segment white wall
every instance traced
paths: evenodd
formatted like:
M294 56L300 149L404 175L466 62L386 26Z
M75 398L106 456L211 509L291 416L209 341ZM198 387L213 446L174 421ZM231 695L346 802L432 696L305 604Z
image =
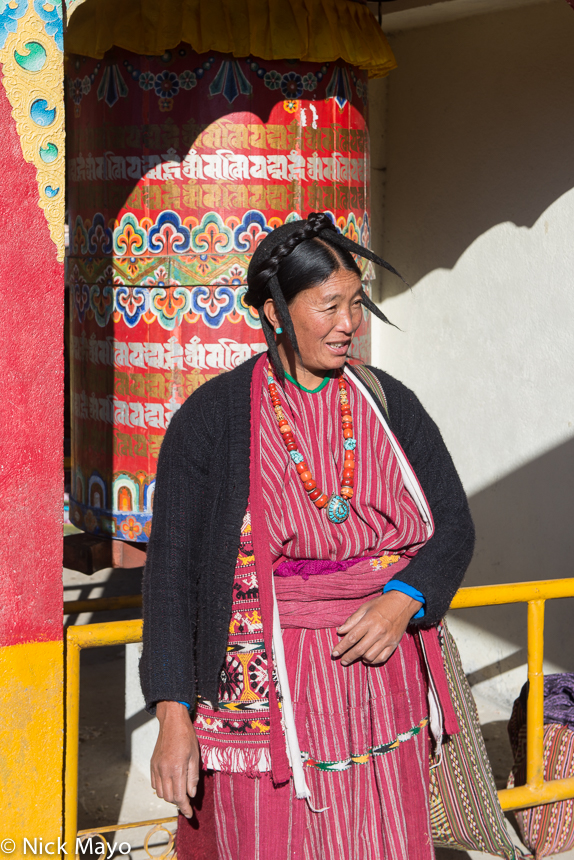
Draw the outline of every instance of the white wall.
M371 90L374 246L410 281L411 291L389 276L381 282L384 311L402 331L373 322L373 361L412 387L441 428L470 497L478 535L477 550L467 578L467 585L574 576L574 161L574 11L562 0L402 32L390 37L400 67L384 82L373 82ZM525 610L504 608L457 613L459 628L466 623L466 652L474 657L472 671L495 677L479 686L510 703L524 679ZM552 664L574 670L574 601L561 601L548 608L547 655Z

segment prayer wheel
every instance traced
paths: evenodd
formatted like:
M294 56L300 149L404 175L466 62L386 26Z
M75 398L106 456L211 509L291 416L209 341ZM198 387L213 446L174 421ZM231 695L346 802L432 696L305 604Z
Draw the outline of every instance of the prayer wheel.
M67 69L67 127L69 238L66 279L71 293L72 441L71 521L85 531L133 541L148 541L151 522L157 456L169 421L187 396L216 374L227 371L266 348L258 317L244 302L247 266L257 245L274 227L316 211L327 211L341 232L364 245L369 245L369 166L367 118L367 73L342 60L323 63L245 58L214 52L199 54L184 42L161 56L144 56L113 46L100 60L71 54ZM369 359L369 326L365 319L356 339L355 356ZM371 274L364 269L366 287Z

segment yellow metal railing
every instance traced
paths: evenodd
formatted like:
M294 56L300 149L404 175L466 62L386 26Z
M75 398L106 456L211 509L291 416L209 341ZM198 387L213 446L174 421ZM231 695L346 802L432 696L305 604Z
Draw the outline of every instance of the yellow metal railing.
M451 603L451 609L455 609L526 602L528 606L528 670L529 692L527 706L527 763L526 785L498 791L503 810L519 809L574 797L574 777L544 782L543 749L544 713L544 685L543 664L544 642L544 613L546 600L574 596L574 578L566 579L546 580L512 584L461 588Z
M66 732L64 782L64 840L70 852L70 846L74 846L72 856L74 856L77 835L78 771L79 745L79 711L80 649L141 642L142 636L142 620L137 620L123 621L72 626L67 629L66 650Z
M544 686L543 665L545 600L574 597L574 578L462 588L458 591L451 604L451 609L456 609L517 603L528 603L528 669L529 691L527 707L527 771L526 785L498 791L503 810L519 809L574 797L574 777L544 782L543 767L543 698ZM75 845L77 835L81 836L88 832L77 833L80 649L140 642L142 635L142 620L132 620L74 626L67 629L65 798L64 803L64 839L68 845ZM139 605L138 598L129 598L129 604L122 603L125 598L101 599L71 602L65 606L67 612L76 612L120 608L115 601L122 601L121 607ZM176 817L155 821L111 826L100 830L120 830L125 828L176 821Z

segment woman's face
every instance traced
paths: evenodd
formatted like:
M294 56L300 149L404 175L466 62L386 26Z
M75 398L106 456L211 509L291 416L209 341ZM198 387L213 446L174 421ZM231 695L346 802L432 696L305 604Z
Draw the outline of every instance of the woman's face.
M289 306L290 313L294 327L304 368L310 372L323 377L327 371L338 369L344 365L354 335L362 320L362 306L361 302L362 288L359 276L353 272L343 269L334 272L323 284L303 290L298 294ZM289 342L284 334L278 341Z

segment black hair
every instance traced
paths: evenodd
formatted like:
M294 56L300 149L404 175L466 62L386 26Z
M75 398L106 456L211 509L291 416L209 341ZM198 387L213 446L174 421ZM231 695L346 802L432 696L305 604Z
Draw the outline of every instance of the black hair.
M296 336L288 306L301 291L320 284L336 271L343 269L355 272L360 278L361 272L352 255L358 255L382 266L404 280L392 266L369 250L348 239L340 233L326 213L311 213L307 219L285 224L270 233L257 248L248 267L247 278L248 289L243 300L258 311L271 360L280 379L284 380L284 372L279 356L273 330L263 311L264 304L270 297L274 301L282 326L296 353L300 355ZM361 303L384 322L391 324L387 317L362 290Z
M282 258L279 263L277 275L283 296L288 306L298 293L310 287L324 283L333 273L341 269L353 272L360 278L361 272L352 255L344 249L336 249L321 238L315 237L301 241L288 256Z

